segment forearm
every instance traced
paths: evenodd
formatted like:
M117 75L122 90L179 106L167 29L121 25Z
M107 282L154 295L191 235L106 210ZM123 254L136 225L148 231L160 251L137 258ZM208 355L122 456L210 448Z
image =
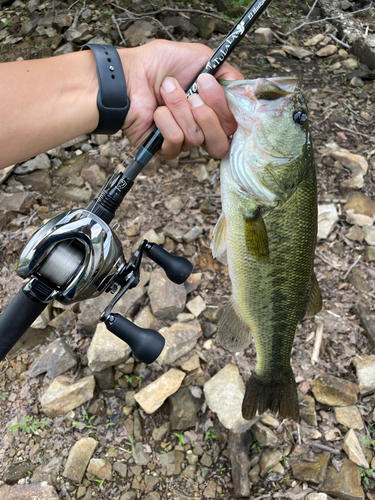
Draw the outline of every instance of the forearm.
M46 151L82 134L91 132L96 128L99 117L96 101L98 92L98 83L95 58L90 50L46 59L4 63L0 65L0 168L25 160L41 152Z

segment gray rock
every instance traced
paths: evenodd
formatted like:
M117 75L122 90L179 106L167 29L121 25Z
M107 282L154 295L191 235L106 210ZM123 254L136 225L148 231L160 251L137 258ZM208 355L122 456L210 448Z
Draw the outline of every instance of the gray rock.
M77 362L73 352L63 339L57 339L36 359L29 370L28 375L30 377L36 377L42 373L47 372L49 378L54 378L66 371L76 366Z
M200 409L203 402L202 399L195 398L192 394L189 388L184 387L179 389L178 391L169 398L170 406L170 415L169 419L173 430L186 430L195 426L198 420L197 414Z
M318 239L326 239L330 234L333 230L335 225L338 220L338 215L336 207L334 204L328 204L326 205L318 205Z
M173 196L168 198L164 201L164 205L172 214L177 215L181 210L184 204L180 196Z
M198 28L199 32L199 37L207 41L211 36L215 28L215 23L216 23L215 19L209 16L205 16L201 14L197 15L191 16L191 23Z
M326 374L322 374L314 379L312 391L316 400L321 403L331 406L346 406L355 404L357 401L357 394L359 390L358 385L346 380L338 378L334 376Z
M156 380L141 390L135 395L135 399L146 413L154 413L157 409L161 407L165 400L179 389L186 374L180 370L172 368Z
M249 451L252 440L250 432L246 431L241 433L234 433L230 430L229 435L228 448L231 465L231 472L235 497L250 497L250 486L248 473L250 469Z
M338 423L349 429L359 430L363 429L363 423L361 414L358 408L354 406L336 407L335 406L334 411L335 417Z
M135 21L124 33L124 37L129 47L134 47L139 45L145 42L145 39L155 37L157 34L157 30L156 26L152 23L147 21Z
M375 355L370 355L362 357L363 358L358 357L354 360L354 364L356 368L357 377L359 384L359 390L362 395L367 395L373 393L375 390Z
M206 308L207 307L205 302L203 298L199 295L197 295L197 296L186 304L187 309L196 317L198 317Z
M0 211L12 211L16 212L27 213L32 206L34 202L34 195L30 193L26 192L20 192L18 193L12 193L11 195L4 193L1 194L0 201Z
M71 42L69 42L59 47L54 53L55 56L60 55L62 55L74 52L75 50L74 44Z
M313 461L306 461L302 460L296 464L293 468L293 474L295 478L299 480L317 485L324 481L330 457L330 453L322 453L318 454L315 454Z
M323 484L320 488L320 491L325 493L335 498L339 498L343 500L364 500L365 496L361 484L360 470L357 465L347 459L345 459L339 473L333 466L328 469L326 478Z
M137 496L135 492L133 491L129 491L127 492L122 494L120 498L120 500L136 500Z
M250 428L254 422L243 419L242 414L242 403L245 391L245 386L238 369L236 365L229 363L204 385L204 392L207 404L212 411L216 413L222 425L228 429L238 433L244 432Z
M159 332L165 339L165 345L163 350L157 360L161 365L168 365L172 363L182 356L191 351L195 346L199 337L200 337L202 333L200 325L197 320L185 323L176 323L169 327L162 328Z
M298 394L299 404L299 408L300 416L308 425L316 427L317 425L317 417L315 409L315 401L313 397L302 394Z
M203 228L198 226L194 226L191 230L186 233L183 238L185 242L189 243L194 241L200 236L203 234Z
M190 37L197 35L200 30L185 18L178 16L174 17L170 16L165 18L163 22L164 26L169 27L167 26L173 27L176 34L180 34L185 35Z
M260 422L256 422L252 427L252 432L254 436L258 442L261 447L269 446L270 447L275 447L280 446L281 442L278 436L270 429L265 425Z
M139 442L135 444L133 456L134 460L137 465L147 465L148 463L151 459L151 455L147 453L145 453L143 443Z
M348 278L348 282L352 284L358 291L362 293L366 293L370 292L372 288L370 284L366 279L363 273L358 268L354 268L350 273Z
M369 469L369 464L362 450L360 443L356 434L354 430L350 429L347 433L344 438L343 445L343 449L347 454L349 459L356 464L362 468Z
M63 414L79 406L92 398L95 385L95 381L93 376L89 376L81 379L71 385L71 380L66 377L61 375L53 380L53 381L45 393L40 399L42 405L42 409L48 416L53 417Z
M31 185L34 191L40 191L44 192L49 190L52 185L52 181L48 171L39 170L27 175L25 175L17 178L22 184L26 186Z
M182 229L169 226L163 229L163 231L164 235L172 239L177 242L183 242L183 237L185 233Z
M112 366L106 368L105 369L94 373L95 380L97 385L99 389L104 390L112 389L115 387L114 370Z
M93 164L88 166L83 167L81 173L81 177L90 184L93 189L95 190L99 187L103 186L106 180L107 176L106 172L97 164Z
M283 455L281 451L270 448L266 448L262 452L259 463L260 469L260 477L266 477L270 470L274 468L280 461Z
M36 500L34 499L43 500L59 500L59 497L56 492L53 486L43 482L41 483L27 484L21 485L9 486L6 484L0 486L0 496L2 500Z
M152 438L156 441L161 441L166 437L170 430L170 426L169 422L162 424L161 426L153 429L152 434Z
M55 318L49 322L49 326L51 326L60 332L65 332L69 326L75 319L75 315L72 310L68 309L59 314L56 318Z
M273 33L271 29L269 28L257 28L254 32L254 38L255 44L260 45L268 45L272 43Z
M55 192L55 196L57 199L74 203L75 202L79 203L80 202L88 203L91 199L92 195L91 191L84 189L76 187L60 187Z
M28 471L32 471L37 467L29 462L20 462L22 463L10 464L4 474L3 479L4 483L13 484L17 482L21 479L28 476Z
M166 467L166 475L169 476L176 475L181 473L181 466L184 459L184 453L180 451L174 450L164 454L157 454L158 459L163 467Z
M108 331L104 323L100 323L97 327L93 338L87 352L88 361L88 365L93 372L99 372L105 369L122 363L128 359L131 353L131 350L129 346L115 335Z
M165 273L162 269L157 268L152 272L150 282L148 293L150 299L150 303L153 314L160 319L174 319L184 309L187 295L185 287L174 283L168 279Z
M40 170L49 169L51 165L50 159L46 153L41 153L34 158L27 161L18 166L14 168L14 173L19 174L25 174L33 172L36 170Z
M108 480L112 480L112 468L111 464L108 460L101 458L92 458L87 469L87 472L101 479Z
M115 462L113 465L113 470L118 473L121 477L127 477L127 466L125 463L121 462Z
M285 53L286 52L294 57L301 59L302 59L306 57L310 57L312 54L312 52L301 47L283 45L282 49Z
M89 437L90 438L82 438L77 442L74 445L69 454L63 474L63 476L74 481L81 482L83 478L85 472L90 460L99 442L94 439Z

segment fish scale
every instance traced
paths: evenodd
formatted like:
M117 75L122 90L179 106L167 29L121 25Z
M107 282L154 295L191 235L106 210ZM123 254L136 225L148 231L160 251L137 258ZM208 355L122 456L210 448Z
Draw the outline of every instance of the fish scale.
M223 346L235 351L246 348L253 334L257 353L256 370L247 383L243 406L243 417L250 419L268 408L284 417L298 418L298 401L295 382L290 362L291 352L297 324L307 312L314 313L321 308L321 297L313 271L313 265L317 226L317 195L315 169L309 132L293 122L293 108L302 107L307 114L307 109L297 85L293 86L289 77L283 86L283 78L235 82L225 87L229 105L239 124L228 155L221 163L222 206L223 213L214 232L213 253L217 256L226 246L233 295L218 324L218 337ZM246 164L246 149L257 136L263 138L262 147L269 149L256 158L256 171ZM256 92L262 97L262 114L256 102L253 107L254 118L251 114L251 99L257 101ZM285 148L284 159L272 160L272 151L282 152ZM241 111L246 107L246 118L242 119ZM270 190L275 195L273 200L268 195ZM241 107L241 99L250 99L244 103ZM264 193L264 199L259 199L259 193ZM280 132L285 140L280 140ZM251 154L258 149L253 147Z

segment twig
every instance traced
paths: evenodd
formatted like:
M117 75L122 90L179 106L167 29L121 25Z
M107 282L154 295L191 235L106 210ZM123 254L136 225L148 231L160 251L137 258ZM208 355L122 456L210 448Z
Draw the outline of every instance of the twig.
M159 13L166 12L164 11L177 13L181 12L196 13L216 18L229 24L234 26L236 23L221 16L213 13L201 10L195 9L176 9L168 7L165 7L161 9L140 14L132 12L116 4L112 3L111 5L123 11L131 14L136 17L148 17L153 16Z
M330 262L321 254L316 250L315 252L316 256L331 267L338 270L341 270L341 266L336 266L338 265L333 264Z
M266 498L270 498L272 494L272 493L268 494L267 494L256 497L250 500L262 500Z
M71 27L75 29L76 28L78 24L79 18L86 8L86 0L84 0L84 2L82 8L78 11L76 13L74 17L73 23L72 23Z
M340 455L341 451L334 448L330 447L323 445L319 443L311 443L312 446L322 450L330 452L336 455Z
M73 4L69 6L67 10L69 10L73 7L82 0L76 0Z
M323 331L324 323L321 321L317 323L317 325L315 339L314 345L311 357L311 364L313 365L318 362L321 345L323 336Z
M5 368L0 372L0 376L1 375L4 373L5 373L9 366L9 361L7 357L6 357L2 360L7 362L5 363L7 363Z
M171 39L171 40L176 41L176 40L173 36L163 24L157 19L152 16L149 16L143 15L143 18L148 18L155 22L159 24L164 31L168 34ZM137 18L133 17L135 15L129 11L128 12L129 17L125 18L126 19L119 18L118 21L133 19L135 19Z
M326 18L314 21L302 22L300 25L286 33L278 32L281 35L285 37L290 35L291 34L304 26L314 24L321 23L326 21L350 16L351 15L368 10L373 8L373 3L371 3L368 7L350 13L344 14L340 14L339 16L327 17ZM311 11L311 9L309 13L306 17L307 20L309 16ZM317 2L317 0L316 0L313 7L314 7Z
M335 126L342 130L352 134L361 136L366 137L369 141L374 142L375 142L375 140L372 138L371 138L369 134L365 134L358 131L352 130L341 126L337 123L335 121Z
M352 270L359 262L360 261L362 256L360 255L356 260L348 269L343 278L345 280L348 276L349 274Z
M351 49L351 46L347 44L341 40L337 38L337 37L330 33L328 33L329 38L330 37L335 41L343 46L348 49Z
M111 18L116 27L117 30L121 39L121 41L120 46L122 43L125 47L127 45L126 42L125 38L123 36L116 18L114 14L112 14Z

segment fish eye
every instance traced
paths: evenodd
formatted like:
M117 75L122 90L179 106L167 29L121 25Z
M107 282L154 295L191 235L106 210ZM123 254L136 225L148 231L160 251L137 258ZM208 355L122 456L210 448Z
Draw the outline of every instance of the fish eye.
M294 112L293 117L294 122L299 125L303 125L308 119L308 118L307 114L300 110Z

